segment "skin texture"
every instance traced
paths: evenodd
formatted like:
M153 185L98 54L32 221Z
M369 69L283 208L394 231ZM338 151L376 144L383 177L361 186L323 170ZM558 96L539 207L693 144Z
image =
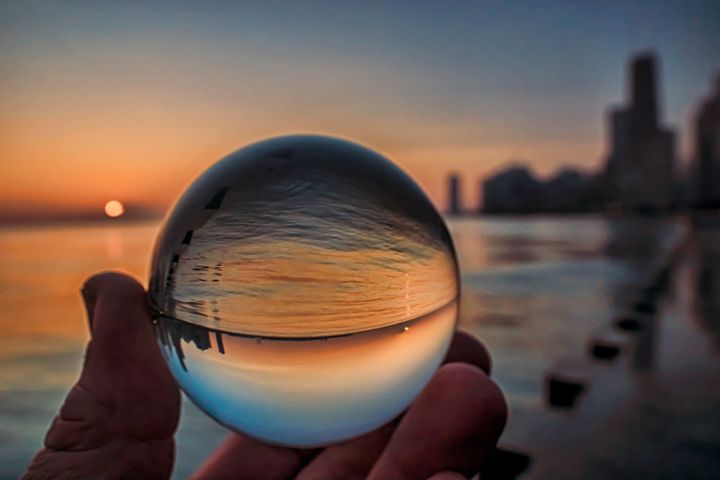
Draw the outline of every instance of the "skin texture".
M46 435L44 447L35 457L22 479L109 479L132 478L163 479L170 477L174 460L174 435L180 415L180 394L156 343L146 300L146 293L137 281L119 273L103 273L90 278L82 288L91 334L80 379L70 391ZM491 362L486 349L470 335L459 331L455 336L444 364L403 416L369 434L321 449L303 450L272 446L238 434L231 434L194 474L194 480L229 479L408 479L456 480L474 475L492 453L506 422L507 407L502 393L489 377Z

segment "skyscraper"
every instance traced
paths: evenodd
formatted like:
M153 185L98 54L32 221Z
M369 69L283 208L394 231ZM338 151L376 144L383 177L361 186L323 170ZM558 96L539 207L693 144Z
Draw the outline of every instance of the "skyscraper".
M720 208L720 74L716 80L715 90L701 106L696 119L696 146L695 172L697 179L697 197L694 202L702 207Z
M606 171L609 200L619 202L628 210L639 211L661 211L669 208L673 200L675 146L674 131L661 127L655 56L649 52L633 58L629 66L629 104L611 111L609 118L610 148Z
M462 213L462 203L461 196L460 177L458 173L451 173L448 177L448 213L454 215Z
M649 138L656 134L658 127L658 115L655 58L648 53L635 58L630 67L631 97L630 115L632 132L637 138Z

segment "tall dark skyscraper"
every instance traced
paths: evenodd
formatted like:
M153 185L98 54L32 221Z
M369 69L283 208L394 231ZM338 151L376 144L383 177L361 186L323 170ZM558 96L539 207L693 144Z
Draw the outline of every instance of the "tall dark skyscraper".
M649 55L644 55L636 58L632 63L630 68L631 94L631 104L630 108L631 124L634 131L630 133L637 138L649 138L656 134L658 126L658 116L657 93L655 65L655 60L653 56Z
M696 137L695 141L696 157L695 172L697 180L697 197L695 201L699 206L716 208L720 208L720 74L716 80L715 90L701 106L696 119Z
M447 210L449 214L458 214L462 213L462 202L460 181L461 181L459 174L455 173L451 173L448 177L448 204Z
M629 104L611 111L609 118L610 150L607 162L606 174L609 187L608 196L610 200L621 203L627 210L643 210L662 211L671 206L673 199L674 183L675 137L673 130L661 127L656 66L656 60L653 54L647 53L635 57L631 62L629 68Z

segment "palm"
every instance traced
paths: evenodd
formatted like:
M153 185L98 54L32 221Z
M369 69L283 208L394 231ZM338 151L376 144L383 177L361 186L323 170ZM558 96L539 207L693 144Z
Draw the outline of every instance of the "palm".
M89 279L83 290L90 318L92 335L80 379L70 392L46 436L44 449L35 457L24 478L169 478L174 458L174 435L180 413L180 395L156 345L142 287L132 279L119 274L102 274ZM364 436L321 449L303 450L271 446L241 435L231 435L193 476L197 479L244 478L252 479L379 478L428 478L439 472L451 471L473 474L493 448L505 423L506 409L502 395L483 371L489 369L489 359L480 344L460 333L455 338L446 363L402 418Z

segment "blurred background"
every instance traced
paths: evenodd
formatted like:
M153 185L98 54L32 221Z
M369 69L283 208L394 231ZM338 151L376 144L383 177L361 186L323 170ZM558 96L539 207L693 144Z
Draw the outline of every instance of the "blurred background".
M632 478L717 478L720 467L720 8L714 1L561 2L172 2L0 2L0 354L0 478L17 478L42 443L43 435L78 372L87 335L79 289L84 279L97 270L119 269L146 281L151 247L164 213L192 179L224 155L253 141L280 134L311 132L350 138L386 154L418 182L446 217L460 256L463 286L460 326L478 335L494 354L495 376L511 403L511 418L500 445L512 453L496 478L591 479ZM185 478L226 433L186 401L178 441L177 478Z

